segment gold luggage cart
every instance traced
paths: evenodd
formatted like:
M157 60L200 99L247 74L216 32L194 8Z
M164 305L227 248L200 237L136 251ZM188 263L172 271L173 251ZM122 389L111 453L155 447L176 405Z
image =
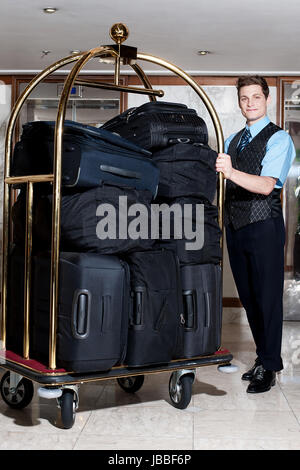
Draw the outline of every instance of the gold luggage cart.
M195 379L196 368L208 365L215 365L229 367L232 356L229 351L221 348L212 355L171 361L169 364L149 366L144 368L129 368L125 365L113 367L110 371L80 375L58 368L56 364L56 344L60 240L61 171L63 130L68 100L73 86L77 85L114 90L130 93L147 94L151 102L164 95L163 90L154 90L149 80L137 61L147 61L160 66L180 77L196 92L205 105L213 121L219 152L223 152L223 136L221 126L214 107L201 87L184 71L171 63L152 55L138 52L136 48L123 45L129 34L127 27L121 23L117 23L110 29L110 35L116 44L102 46L63 58L45 69L32 80L18 99L11 113L6 132L5 151L3 224L2 293L0 359L0 366L8 371L2 378L0 391L3 398L10 407L18 409L23 408L29 404L33 396L33 382L40 384L39 395L48 398L56 398L60 407L63 427L68 429L73 426L79 399L78 390L80 384L109 379L116 379L121 387L128 392L135 392L142 386L145 373L172 372L169 384L171 404L180 409L186 408L191 400L192 384ZM12 151L14 129L21 109L28 97L38 84L62 67L75 63L65 80L58 107L54 139L54 165L53 174L10 177L10 166ZM45 182L53 185L52 239L51 246L50 315L49 352L49 365L42 364L30 358L29 338L30 328L30 314L32 247L33 184ZM23 356L6 349L6 327L8 279L8 265L10 242L10 215L12 187L18 183L27 184L24 288L24 315ZM80 80L77 75L92 58L106 59L114 62L115 71L113 84ZM123 86L120 82L120 64L130 65L142 83L143 87ZM218 183L218 206L220 227L223 228L223 212L224 184L223 175L220 173Z

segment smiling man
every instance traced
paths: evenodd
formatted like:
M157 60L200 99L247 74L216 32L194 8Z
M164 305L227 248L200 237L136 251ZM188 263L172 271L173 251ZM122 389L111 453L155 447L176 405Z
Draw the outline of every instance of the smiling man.
M252 368L243 374L242 379L250 381L247 389L247 393L259 393L268 391L276 382L276 372L283 368L281 356L282 326L283 315L282 304L284 273L284 255L285 229L282 213L280 193L295 156L295 148L289 135L279 127L270 121L267 115L267 106L270 101L269 89L266 80L262 77L256 75L240 77L237 84L239 106L246 121L245 128L229 137L225 143L225 152L218 155L216 166L217 172L223 172L226 179L225 218L227 245L231 267L241 302L245 309L256 347L257 358Z

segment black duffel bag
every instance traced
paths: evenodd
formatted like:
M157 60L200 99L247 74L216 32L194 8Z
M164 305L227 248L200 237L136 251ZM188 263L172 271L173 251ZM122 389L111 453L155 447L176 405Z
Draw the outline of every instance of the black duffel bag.
M176 235L174 229L175 226L174 215L177 211L170 211L170 237L166 238L163 233L161 223L160 227L160 237L156 242L155 246L162 248L171 249L175 252L179 259L181 265L208 264L218 264L222 257L222 253L220 243L222 233L218 223L218 211L216 206L212 204L207 200L199 198L192 198L187 197L183 198L165 199L159 198L160 203L164 202L171 206L174 204L178 204L182 214L182 225L181 227L182 237L175 238ZM187 249L187 244L194 243L196 248L195 240L189 239L185 237L184 205L190 205L192 216L188 221L190 226L194 232L198 232L198 236L201 229L204 231L204 235L203 246L199 249ZM203 205L204 213L204 219L201 221L197 221L196 205Z
M126 198L126 205L128 209L136 204L142 204L146 210L147 218L151 215L150 205L152 197L151 193L147 191L138 191L131 188L120 187L113 185L104 184L100 186L80 193L61 196L61 247L65 251L96 252L102 254L117 254L129 252L136 250L146 250L151 248L155 242L148 237L148 231L145 238L134 238L128 235L128 229L131 222L137 217L128 215L126 210L125 203L120 202L120 197ZM52 200L52 195L48 197Z
M217 175L215 168L217 153L207 145L203 144L175 144L153 153L152 159L157 165L160 171L160 177L158 189L158 196L173 198L185 196L193 196L206 198L212 203L216 193Z
M60 245L62 251L71 252L93 252L101 254L115 254L124 253L136 250L146 250L151 248L155 241L151 239L147 231L144 238L142 233L139 238L139 223L136 224L135 237L127 235L131 223L138 218L139 213L127 216L127 211L136 204L142 204L145 210L146 217L150 218L151 212L150 205L153 195L148 191L139 191L129 188L106 184L97 187L81 192L66 194L61 197L61 215L60 220L61 232ZM33 222L33 253L49 250L51 246L52 214L52 205L53 195L40 194L34 199ZM13 227L13 241L18 246L24 246L25 235L26 195L26 190L22 189L20 194L12 209ZM126 197L126 208L121 199L121 206L119 206L119 197ZM113 218L109 221L109 215L105 210L108 206Z

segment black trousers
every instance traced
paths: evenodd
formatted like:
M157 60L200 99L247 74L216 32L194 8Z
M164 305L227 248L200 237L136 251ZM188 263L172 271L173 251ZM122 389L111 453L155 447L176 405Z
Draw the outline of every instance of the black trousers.
M227 245L231 268L241 302L246 311L249 323L256 346L257 355L266 370L280 371L283 367L281 353L283 310L282 304L284 275L284 254L285 232L284 222L282 216L253 223L239 229L235 230L230 226L226 228Z

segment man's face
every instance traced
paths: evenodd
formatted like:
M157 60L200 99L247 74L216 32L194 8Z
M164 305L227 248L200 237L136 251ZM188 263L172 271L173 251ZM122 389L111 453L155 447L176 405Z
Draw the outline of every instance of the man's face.
M254 124L255 122L264 117L267 113L267 105L270 100L270 96L266 99L264 94L260 85L249 85L241 88L239 92L239 106L243 115L247 120L248 125Z

